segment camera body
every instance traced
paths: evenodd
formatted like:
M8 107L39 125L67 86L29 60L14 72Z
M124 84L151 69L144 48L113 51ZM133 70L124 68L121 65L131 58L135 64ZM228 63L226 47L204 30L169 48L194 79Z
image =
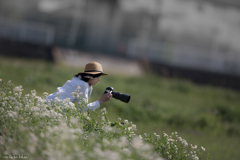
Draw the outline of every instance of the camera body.
M112 95L114 95L112 97L119 100L124 102L127 103L130 101L131 96L129 95L117 92L114 91L113 87L107 87L105 91L104 90L104 94L108 93L108 92L112 91Z

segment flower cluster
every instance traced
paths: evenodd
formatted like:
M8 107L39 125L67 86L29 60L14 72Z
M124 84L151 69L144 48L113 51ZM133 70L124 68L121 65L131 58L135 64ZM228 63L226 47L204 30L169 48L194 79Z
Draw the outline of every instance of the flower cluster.
M146 134L144 134L144 138L149 142L153 144L155 144L155 150L159 152L167 159L190 159L197 160L201 158L202 159L208 159L206 154L205 152L205 148L203 147L200 148L202 149L198 149L197 145L194 145L194 146L191 144L189 145L186 140L179 136L178 136L177 132L172 132L171 135L169 135L164 132L163 131L163 135L161 136L155 133L154 132L154 136L152 137Z
M207 159L203 154L206 148L190 145L175 133L169 136L165 133L161 135L154 134L154 136L146 133L142 135L137 134L137 128L135 124L126 120L119 118L116 122L111 122L108 117L107 109L103 108L98 116L100 119L100 123L92 118L89 111L85 112L79 112L78 107L83 108L84 102L80 102L76 105L70 102L70 99L60 100L57 97L53 103L48 103L44 98L49 94L45 92L43 97L37 96L36 90L32 90L30 94L22 95L22 85L14 88L10 81L6 85L0 78L0 116L1 124L0 128L1 132L0 141L0 157L6 155L12 154L16 155L27 154L29 159L83 159L90 160L94 159L105 160L139 159L148 160L179 159L197 159L201 156ZM81 98L80 87L71 95Z

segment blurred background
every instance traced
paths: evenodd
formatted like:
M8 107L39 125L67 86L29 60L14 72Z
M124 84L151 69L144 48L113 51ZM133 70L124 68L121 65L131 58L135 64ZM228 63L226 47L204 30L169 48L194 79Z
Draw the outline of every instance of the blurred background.
M240 11L239 13L240 2L233 0L152 0L145 1L141 0L34 0L30 1L26 0L7 0L9 1L0 0L0 46L1 54L30 57L42 58L53 61L57 57L54 57L56 51L65 49L62 58L68 56L72 55L68 49L75 50L73 57L77 55L79 51L89 55L94 53L134 60L140 62L140 66L148 67L166 76L177 76L189 78L199 83L208 83L235 88L240 88L239 79L240 81L240 31ZM134 65L136 72L140 72L136 65Z
M133 121L137 126L139 132L160 133L164 131L168 133L176 131L190 143L204 146L213 159L240 159L239 147L240 137L240 47L240 2L236 0L30 0L0 0L0 78L6 81L11 80L17 85L23 85L25 94L35 88L40 96L44 92L54 93L57 87L61 86L75 74L83 70L84 65L92 60L100 62L103 66L104 71L112 74L101 79L101 85L96 85L91 100L96 100L108 85L114 87L115 91L132 95L129 105L116 100L112 100L103 105L109 112L110 120L114 121L119 117Z

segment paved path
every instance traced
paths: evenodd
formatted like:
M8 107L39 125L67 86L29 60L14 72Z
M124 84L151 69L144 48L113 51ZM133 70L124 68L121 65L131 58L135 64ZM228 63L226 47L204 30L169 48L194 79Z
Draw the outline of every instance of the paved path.
M109 56L103 54L91 53L86 53L75 51L76 50L64 49L56 48L53 53L55 61L58 63L61 63L65 65L84 68L85 64L92 61L96 61L102 64L104 72L106 72L114 74L133 75L139 75L143 74L143 70L141 69L140 65L137 61L131 60L129 60L125 58L121 58Z

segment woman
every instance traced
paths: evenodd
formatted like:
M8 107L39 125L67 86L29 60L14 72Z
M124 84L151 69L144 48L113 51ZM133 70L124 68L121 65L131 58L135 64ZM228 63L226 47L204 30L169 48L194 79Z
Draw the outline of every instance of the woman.
M99 108L102 103L109 101L112 97L112 93L110 92L102 95L99 100L94 101L96 102L88 103L88 99L90 98L92 91L93 87L92 86L96 84L99 80L100 82L100 77L103 75L109 75L105 73L104 74L101 64L97 62L94 61L87 64L86 65L84 71L77 74L70 80L67 81L62 87L58 87L56 92L49 95L46 99L49 102L54 101L57 96L60 100L63 100L67 98L69 98L71 102L75 103L78 100L77 97L73 96L73 94L76 90L80 90L77 92L81 93L82 91L82 100L84 100L87 105L85 109L85 112L87 109L94 110L98 108Z

